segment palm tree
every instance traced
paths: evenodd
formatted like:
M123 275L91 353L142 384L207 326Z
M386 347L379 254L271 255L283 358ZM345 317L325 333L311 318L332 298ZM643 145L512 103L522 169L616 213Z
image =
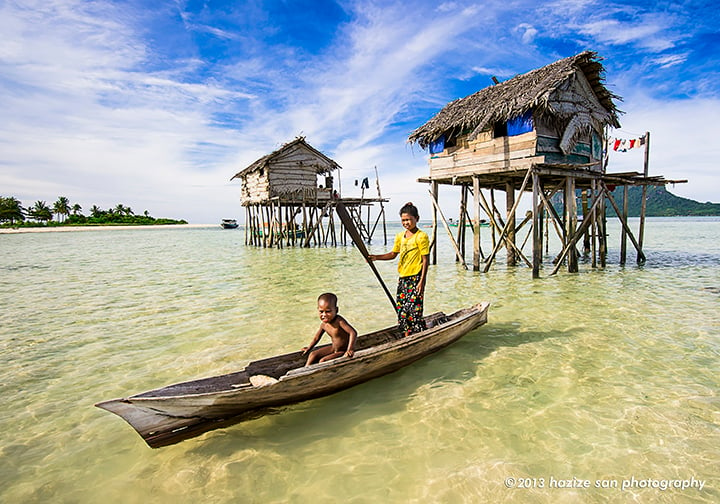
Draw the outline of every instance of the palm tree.
M124 213L125 213L125 208L123 204L119 203L120 204L117 204L114 210L114 213L121 215Z
M60 196L53 206L53 211L58 217L58 222L64 222L66 217L69 215L70 211L69 198L62 196Z
M99 217L103 214L103 210L96 205L93 205L90 210L91 214L91 217L97 218Z
M13 197L0 197L0 221L5 221L9 220L11 225L14 225L14 221L25 221L25 210L21 205L20 201Z
M52 220L53 215L51 210L45 201L38 200L30 210L29 208L29 213L35 220L48 222L48 221Z
M81 214L82 208L80 204L77 203L72 206L72 214L75 215Z

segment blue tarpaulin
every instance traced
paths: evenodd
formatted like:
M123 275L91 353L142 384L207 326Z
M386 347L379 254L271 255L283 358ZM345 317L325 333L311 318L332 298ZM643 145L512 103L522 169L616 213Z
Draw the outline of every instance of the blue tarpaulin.
M532 110L528 110L522 115L512 119L507 122L507 136L515 136L532 131L534 126L533 123Z
M445 139L444 135L432 142L430 142L429 148L430 154L436 154L440 153L444 150L445 146Z

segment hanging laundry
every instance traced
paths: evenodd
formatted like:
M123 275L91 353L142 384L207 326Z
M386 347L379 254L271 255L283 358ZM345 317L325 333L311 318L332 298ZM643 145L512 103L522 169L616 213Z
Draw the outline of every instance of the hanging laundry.
M633 139L609 138L607 143L612 144L612 150L619 152L626 152L632 149L643 148L647 142L646 135L641 136L641 137Z

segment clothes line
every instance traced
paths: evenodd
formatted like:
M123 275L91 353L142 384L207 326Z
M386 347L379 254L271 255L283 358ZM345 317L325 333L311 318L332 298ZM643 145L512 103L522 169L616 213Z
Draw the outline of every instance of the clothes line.
M632 139L613 138L609 138L609 142L612 146L612 150L619 152L626 152L631 149L640 148L644 147L647 141L647 134L638 138Z

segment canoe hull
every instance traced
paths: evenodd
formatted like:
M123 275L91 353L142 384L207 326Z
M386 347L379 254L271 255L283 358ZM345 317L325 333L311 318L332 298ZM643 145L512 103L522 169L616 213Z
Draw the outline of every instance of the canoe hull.
M448 316L439 313L426 318L431 326L425 331L405 337L399 337L397 326L358 337L354 358L341 358L304 367L305 357L299 352L253 362L240 372L177 384L125 398L102 402L95 405L118 415L128 422L152 448L175 443L210 430L261 416L274 408L328 395L398 370L455 342L470 331L487 322L488 303L481 303ZM251 384L251 378L262 377L261 383Z

